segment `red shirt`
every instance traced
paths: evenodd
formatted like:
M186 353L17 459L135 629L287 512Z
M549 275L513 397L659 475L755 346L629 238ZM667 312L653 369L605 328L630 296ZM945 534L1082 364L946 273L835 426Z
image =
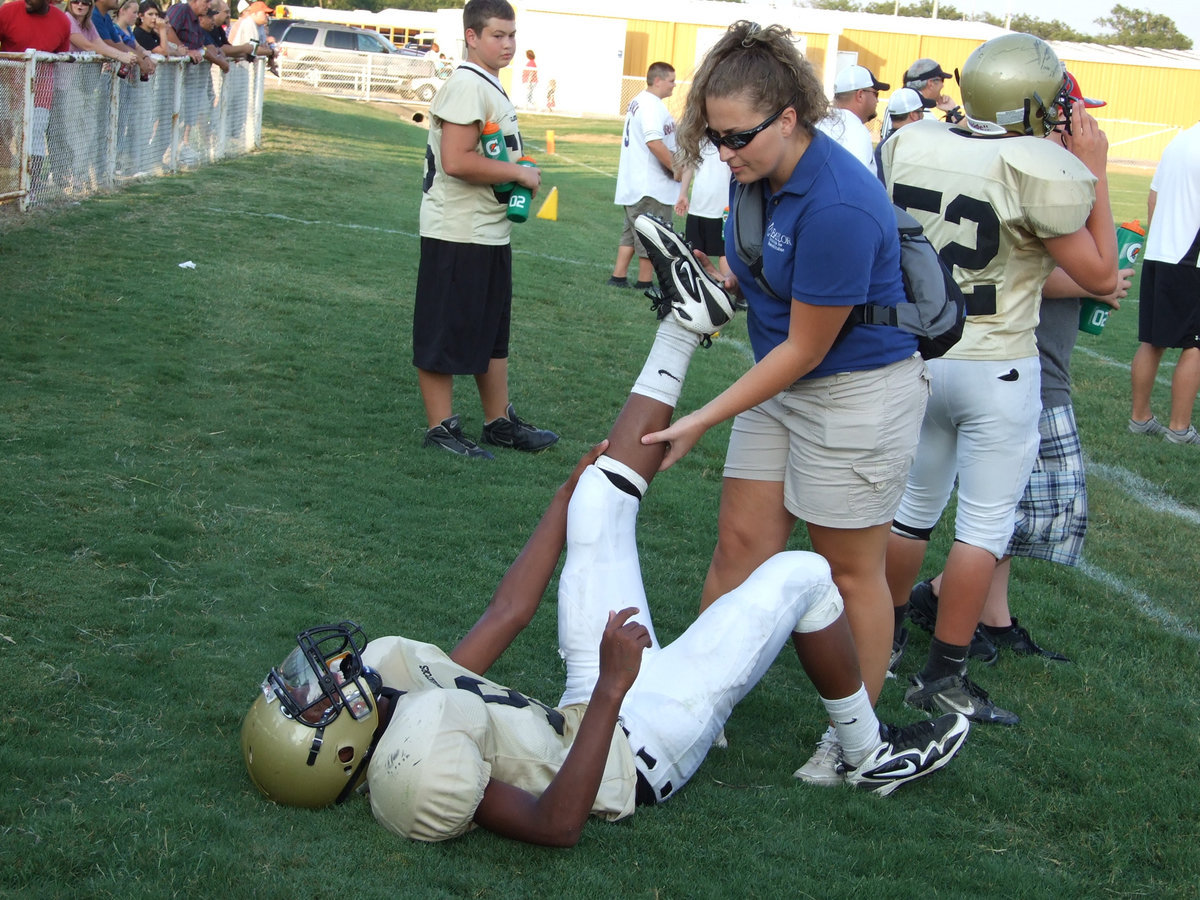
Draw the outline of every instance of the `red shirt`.
M66 13L51 5L44 14L32 15L27 12L23 0L11 0L0 5L0 52L23 52L27 50L37 50L57 53L70 51L70 19ZM34 89L36 105L41 108L50 108L53 92L53 64L38 63Z
M69 39L70 31L69 19L66 13L51 5L43 15L33 15L27 13L23 0L12 0L0 6L0 52L22 52L29 49L50 52L69 52L71 48Z

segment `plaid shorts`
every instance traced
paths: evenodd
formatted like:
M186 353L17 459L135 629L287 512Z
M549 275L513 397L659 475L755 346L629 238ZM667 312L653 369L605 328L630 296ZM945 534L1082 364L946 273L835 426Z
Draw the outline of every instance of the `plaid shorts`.
M1015 527L1007 551L1009 555L1043 559L1069 566L1077 566L1081 559L1083 541L1087 525L1087 498L1082 454L1072 406L1065 405L1042 410L1039 420L1040 447L1029 482L1018 505Z

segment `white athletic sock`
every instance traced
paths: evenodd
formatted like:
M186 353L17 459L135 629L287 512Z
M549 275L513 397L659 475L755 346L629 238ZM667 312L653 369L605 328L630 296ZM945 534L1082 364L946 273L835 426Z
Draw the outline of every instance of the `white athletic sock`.
M843 758L848 765L857 767L880 742L880 725L871 704L864 685L860 685L858 691L846 698L831 700L821 697L843 749Z
M672 407L677 404L692 354L699 345L701 336L684 328L673 316L668 316L660 324L646 362L631 391L658 400Z
M638 491L639 498L644 497L648 486L647 481L633 469L618 460L602 454L595 462L596 467L605 472L611 473L624 479Z

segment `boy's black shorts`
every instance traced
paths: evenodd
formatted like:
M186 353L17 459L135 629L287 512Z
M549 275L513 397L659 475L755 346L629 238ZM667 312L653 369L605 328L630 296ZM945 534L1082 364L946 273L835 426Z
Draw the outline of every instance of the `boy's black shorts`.
M445 374L481 374L487 371L492 358L508 358L511 308L511 245L485 245L457 243L422 236L413 322L413 364L422 370Z
M689 214L686 219L685 226L685 237L693 246L706 254L715 264L720 257L725 255L725 245L722 219L702 217Z
M1200 346L1200 303L1196 302L1200 294L1200 270L1193 264L1175 264L1143 259L1140 287L1138 340L1156 347L1189 349Z

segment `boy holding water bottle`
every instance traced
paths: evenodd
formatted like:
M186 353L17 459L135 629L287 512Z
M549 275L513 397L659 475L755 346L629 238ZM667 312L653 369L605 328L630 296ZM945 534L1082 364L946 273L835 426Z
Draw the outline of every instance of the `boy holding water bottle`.
M466 436L452 406L454 375L474 375L483 411L482 443L530 452L546 449L559 438L555 433L535 427L517 417L508 394L508 362L511 307L511 222L507 216L510 184L536 192L541 176L537 166L517 165L524 152L514 106L498 80L499 71L510 63L515 50L515 13L508 0L471 0L464 7L465 62L454 71L432 101L420 217L421 246L413 325L413 359L428 423L423 444L469 458L492 459L493 455ZM497 123L502 134L507 160L488 158L480 142L486 123Z

